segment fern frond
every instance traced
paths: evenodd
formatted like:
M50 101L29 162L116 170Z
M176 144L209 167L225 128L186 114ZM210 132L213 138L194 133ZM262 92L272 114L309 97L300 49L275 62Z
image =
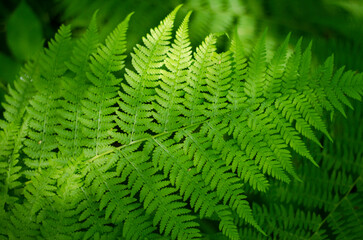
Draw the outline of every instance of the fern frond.
M184 93L183 89L186 81L188 72L191 62L191 56L192 52L188 35L188 28L189 18L191 13L188 13L176 33L175 41L169 49L164 65L168 71L161 70L162 72L161 80L159 83L160 88L155 89L156 93L154 105L155 112L152 114L158 123L155 127L152 128L155 133L165 132L180 127L182 120L180 116L180 110L182 107L182 97Z
M269 98L276 99L275 104L276 107L281 110L282 115L291 123L296 122L295 127L299 133L320 145L310 126L312 126L329 136L329 135L319 113L322 112L308 99L312 92L306 87L311 82L309 74L310 70L310 51L311 45L305 50L304 54L301 54L301 38L298 42L292 55L288 59L287 61L280 57L287 54L286 46L288 39L286 39L271 61L279 61L275 59L280 59L281 62L275 64L282 66L286 65L284 75L280 72L278 76L271 79L271 86L267 89ZM308 154L305 150L303 154L308 155ZM278 92L280 88L282 95Z
M194 166L201 175L206 185L210 185L211 190L215 191L219 199L223 201L224 204L228 204L230 208L238 213L240 217L253 226L262 231L254 219L249 205L244 194L243 185L240 180L235 174L231 173L229 167L225 166L224 162L219 160L217 154L212 150L210 150L210 142L205 139L201 134L193 134L189 131L185 131L181 132L185 136L184 148L185 154L194 162Z
M320 142L319 141L313 131L309 123L305 120L301 114L295 107L293 102L294 98L295 97L289 97L285 96L276 100L274 104L276 109L280 110L280 114L291 124L295 123L294 128L302 135L313 141L317 144L321 146Z
M216 37L213 35L209 35L197 49L194 54L194 60L191 66L187 79L187 83L185 87L185 99L183 103L186 108L181 110L182 114L186 117L186 124L192 124L200 122L207 118L203 115L205 105L203 105L204 99L203 91L204 93L206 85L207 70L212 64L211 58L213 53L216 49L215 45L216 41Z
M241 115L236 113L229 115L230 122L228 123L232 128L229 129L229 134L233 133L233 137L238 140L238 144L241 144L241 149L246 150L247 156L251 159L256 157L256 164L259 165L263 172L278 176L285 181L289 181L288 177L280 170L284 169L293 176L297 178L292 166L291 160L291 156L286 144L291 142L280 135L280 129L276 129L276 123L272 123L272 119L268 112L264 113L265 109L269 110L270 101L266 101L263 105L260 105L261 110L257 110L261 101L263 101L262 95L263 89L272 90L263 86L265 79L271 83L280 86L279 79L282 75L282 70L274 70L276 73L270 72L271 75L277 74L280 76L272 77L265 73L267 64L265 44L263 35L253 52L246 78L246 85L244 89L249 98L245 104L246 110L243 110L243 105L237 110L244 111ZM284 58L286 51L287 39L271 61L276 62L270 64L275 64L277 69L280 65L284 65ZM304 155L309 156L308 152L304 151ZM259 155L255 155L258 148L259 150ZM256 136L257 132L259 132L260 136ZM257 96L254 92L259 92ZM238 50L234 47L233 51ZM244 129L241 125L245 125ZM264 147L264 151L260 150ZM276 163L277 159L280 163Z
M134 152L141 144L136 144L129 149L125 148L119 152L119 160L120 162L117 167L117 172L120 172L123 179L128 179L128 186L131 191L131 196L133 196L139 192L141 202L142 200L147 214L154 213L153 225L159 224L160 232L168 235L170 234L172 239L191 239L198 238L200 234L197 228L198 224L194 221L195 217L190 214L190 210L185 207L185 204L178 195L175 195L176 189L170 186L170 182L161 175L157 174L157 171L148 160L148 156L152 149L144 148L143 151Z
M263 172L285 182L289 182L290 180L288 176L284 173L283 167L276 158L275 154L268 144L271 144L265 142L263 135L259 135L257 130L256 133L253 128L248 125L248 117L242 116L239 119L231 117L228 119L230 128L229 131L243 150L245 150L247 155L250 159L255 159L255 162Z
M22 172L22 166L19 164L20 156L19 152L22 146L26 132L27 128L27 121L25 121L22 126L17 126L16 123L7 124L7 127L11 129L11 131L9 134L9 129L4 129L4 131L0 132L0 137L2 140L0 144L3 144L0 151L0 220L0 236L5 235L8 231L9 224L10 220L9 218L11 214L9 210L13 208L15 203L19 200L19 195L14 192L22 187L22 183L20 179Z
M221 205L223 206L218 206L217 211L216 211L219 218L221 220L219 226L219 230L223 232L222 233L230 239L236 240L240 239L240 237L238 233L237 227L235 223L233 218L232 211L226 206Z
M245 95L244 88L245 80L247 73L247 59L244 53L241 42L238 36L237 32L236 32L233 39L231 44L232 60L233 61L232 66L233 72L232 76L231 87L227 94L227 98L230 103L232 103L227 106L233 111L242 108L244 103L247 98Z
M152 225L149 215L146 215L142 207L135 198L131 197L131 193L124 181L124 179L118 177L119 175L117 172L109 171L114 165L117 157L114 155L93 162L85 167L82 174L85 178L85 183L84 188L87 188L89 192L95 193L96 201L99 202L99 211L105 210L105 219L111 219L111 222L116 225L123 223L123 235L128 239L140 239L150 235L155 229ZM137 225L130 228L130 224L137 224Z
M77 42L73 50L73 54L70 59L71 60L67 64L68 69L74 73L74 77L78 80L76 83L80 84L84 83L86 79L86 73L89 72L89 59L96 49L99 43L99 39L97 19L98 12L95 12L93 15L86 32L84 34Z
M161 139L152 138L156 146L153 157L154 164L163 168L165 174L169 174L173 184L178 188L186 201L190 196L191 206L197 211L200 209L201 218L205 214L209 215L217 210L216 201L217 197L214 193L209 191L214 189L206 188L201 182L200 176L196 175L201 170L197 170L203 165L198 166L196 172L190 161L185 157L183 152L177 144L170 141L163 143ZM183 81L186 75L186 71L184 69L188 67L186 63L190 57L190 53L187 52L181 56L181 44L185 45L184 48L189 48L186 31L187 29L187 21L189 14L182 24L179 29L176 36L176 41L170 50L174 55L169 54L166 60L166 66L170 71L171 75L167 72L163 73L167 78L160 82L162 89L166 89L167 84L175 89L176 86L181 87L184 85ZM164 104L158 104L156 107L157 112L163 112L170 113L169 109L173 107L174 101L165 101L167 99L175 99L178 95L175 96L175 91L169 88L165 92L156 88L158 95L156 99L159 102L164 99ZM217 211L217 215L221 218L221 228L223 228L223 232L231 236L236 235L236 231L233 223L228 218L225 211ZM172 123L180 121L175 119L169 113L164 120ZM181 106L176 105L176 109L180 111ZM179 81L175 83L169 81L175 79ZM155 114L155 118L158 120L160 115ZM228 58L222 65L219 69L221 70ZM175 159L171 165L170 158ZM219 73L214 80L218 79ZM218 93L215 93L216 97L218 98ZM205 186L209 185L206 181ZM215 72L210 73L215 75ZM213 61L220 61L216 59ZM200 70L202 73L204 70ZM225 96L227 91L225 90ZM161 132L157 130L155 132Z
M266 76L266 82L267 82L264 87L264 96L267 98L272 98L277 97L280 95L280 91L282 83L282 77L285 71L287 63L287 49L290 37L290 33L285 39L284 41L276 51L273 56L273 57L267 67ZM307 66L310 67L310 64Z
M81 148L85 146L85 141L83 138L81 119L82 115L82 101L86 98L85 94L89 86L89 83L86 74L90 72L89 61L91 54L94 53L98 45L98 33L96 19L97 13L95 13L86 32L83 37L79 39L73 50L73 53L70 59L71 59L67 64L68 69L72 72L72 76L64 78L64 84L62 93L63 99L59 102L60 108L57 110L60 117L59 124L56 129L57 135L58 146L64 157L76 157L81 153Z
M0 175L1 173L0 190L1 197L0 204L0 212L4 211L6 205L10 205L17 201L17 197L9 194L9 192L21 187L23 185L19 179L21 177L22 167L19 163L20 157L20 151L23 146L24 139L27 133L28 125L28 120L26 119L22 124L22 126L17 126L16 123L9 124L8 127L12 129L12 133L2 132L1 131L0 138L3 133L5 135L3 139L4 140L4 150L0 151ZM10 146L5 145L6 143L7 138L10 138L15 141L9 143Z
M252 53L251 58L249 62L249 67L247 72L246 81L244 88L245 94L253 100L251 101L256 101L263 93L263 86L265 77L266 65L267 65L266 60L266 43L265 45L266 30L257 43Z
M40 68L41 74L40 78L34 81L39 92L31 99L28 111L30 116L29 127L29 138L24 141L25 146L24 151L28 156L30 158L25 161L26 165L32 169L38 169L45 168L48 164L47 159L51 158L54 154L53 150L57 148L56 138L54 129L57 124L57 114L56 110L58 105L60 78L66 70L65 62L68 60L71 50L70 39L70 26L62 26L57 34L56 33L55 40L49 41L49 47L41 57L40 60Z
M301 50L302 38L300 38L296 44L293 52L288 59L286 65L286 69L282 77L282 86L281 90L285 93L290 93L295 92L292 90L296 87L298 79L298 72L301 60ZM306 81L306 79L303 80Z
M82 194L81 199L77 207L77 210L79 219L77 220L81 222L81 229L86 230L82 234L82 239L100 239L102 238L107 239L111 239L115 238L113 231L118 231L110 224L112 224L110 219L106 219L104 215L104 211L99 211L99 204L96 198L95 194L89 193L86 188L81 187Z
M10 221L9 216L10 215L9 210L18 199L19 194L14 193L23 185L21 180L20 180L22 172L21 157L21 150L27 133L29 118L24 116L26 108L29 104L29 100L34 93L34 88L31 82L33 77L34 79L38 73L37 62L34 61L26 65L21 71L18 78L14 82L14 88L9 87L9 95L5 96L6 101L3 105L5 110L4 115L4 121L0 121L0 205L0 213L2 221L1 222L0 234L5 234Z
M117 101L117 86L123 80L115 76L115 74L123 69L126 56L124 54L126 50L126 32L128 27L128 23L131 16L130 13L107 38L104 45L102 45L98 48L96 53L91 56L90 73L86 75L92 84L87 91L86 98L83 102L83 112L84 114L81 121L84 126L83 134L86 136L87 141L86 145L88 149L86 152L86 156L91 156L98 155L111 149L110 145L115 141L109 138L109 136L116 124L115 122L116 116L112 114L117 109L113 106Z
M231 68L231 63L230 52L226 52L221 54L215 54L212 58L213 63L211 68L208 69L206 81L207 94L204 94L206 101L206 111L205 115L209 117L213 117L219 114L224 114L228 112L227 107L228 103L226 97L230 88L231 76L232 71Z
M325 104L322 105L327 106L331 106L340 111L346 118L346 114L343 107L345 105L352 109L353 107L351 103L349 102L348 97L356 99L361 101L362 91L362 74L357 74L352 71L348 71L344 72L344 66L338 70L333 74L331 69L333 66L333 62L334 58L330 56L322 66L320 70L325 73L318 77L319 83L318 87L316 90L322 99ZM324 71L326 68L330 69ZM329 110L329 107L325 107Z
M208 137L213 139L212 148L216 150L220 153L221 157L225 162L227 166L231 165L231 170L237 174L245 183L249 183L253 188L259 191L266 191L269 185L267 180L263 174L262 174L253 160L249 159L245 151L241 149L236 140L232 139L228 140L225 140L224 136L228 130L227 125L222 122L217 122L213 121L203 125L201 129L201 133L208 135Z
M34 175L31 179L31 183L24 188L24 195L27 200L32 206L29 213L32 216L39 212L46 204L49 204L50 198L55 195L56 188L54 184L57 176L58 175L54 172L58 170L45 170L45 173L40 174L38 173Z
M308 149L306 145L301 138L298 131L284 118L280 115L278 110L273 106L271 106L265 110L265 113L270 116L270 118L274 119L272 123L276 126L276 128L280 133L286 144L287 144L294 150L299 154L309 159L313 164L317 166L317 165Z
M0 183L7 185L13 182L17 186L16 179L20 177L14 174L19 171L19 167L15 167L18 161L19 155L19 151L22 147L24 138L26 134L26 130L28 122L24 116L27 107L29 103L29 99L34 95L34 87L32 84L33 78L37 78L38 70L38 65L36 61L28 63L24 68L22 68L18 77L14 82L14 88L9 87L9 95L5 96L6 103L2 103L5 110L4 115L4 121L0 121L0 164L1 166L0 173L7 175L7 180L3 180L3 176L1 177L2 181ZM2 193L6 195L7 191L5 186L0 187ZM16 172L9 173L14 170ZM2 199L6 199L5 195ZM0 206L4 206L1 203Z
M121 100L119 104L121 111L117 111L118 118L118 125L124 133L118 136L120 142L124 144L130 143L134 141L149 136L146 132L147 126L151 123L152 119L150 118L152 105L148 103L154 99L155 89L154 89L158 84L158 79L160 78L161 74L160 68L164 65L164 60L169 49L168 45L171 38L172 29L174 24L175 15L180 7L178 7L163 20L160 25L151 31L143 41L145 46L137 45L134 49L135 53L131 53L132 59L132 64L136 71L136 72L128 69L127 68L125 78L128 84L121 83L123 91L119 93Z
M9 91L8 89L9 95L5 95L5 102L1 104L5 108L4 115L4 119L9 123L17 121L23 117L26 109L29 103L29 99L35 94L34 87L32 83L35 79L38 79L39 74L39 60L36 59L28 63L21 69L18 77L14 82L14 86L13 88L9 86Z
M45 238L74 239L81 239L82 234L81 230L81 226L78 220L79 216L77 210L78 204L82 201L80 188L82 188L81 175L76 172L78 166L72 161L67 161L65 168L63 164L54 165L51 167L59 169L57 181L57 187L56 194L51 199L51 203L40 211L38 216L38 220L41 224L40 229L42 236Z
M197 172L191 161L184 154L181 144L175 144L175 142L170 140L164 141L161 139L153 139L154 144L156 147L153 152L153 163L163 168L165 175L169 174L169 178L172 184L176 186L184 200L189 200L195 212L199 211L200 215L200 218L209 217L215 212L220 220L220 229L228 236L234 239L237 233L235 223L234 225L232 216L227 206L218 204L219 200L217 194L206 184L201 176Z
M190 199L190 202L195 211L200 211L200 217L211 216L216 209L216 206L218 202L217 198L203 182L203 180L200 175L198 175L193 165L184 154L181 144L176 144L176 142L172 140L167 140L161 138L157 139L153 139L154 145L156 146L153 152L153 162L155 167L163 169L165 175L168 176L172 184L178 189L184 200ZM174 161L169 161L170 158Z
M58 173L58 169L47 169L42 172L36 172L33 174L29 183L23 190L24 202L21 204L16 203L12 210L12 214L14 214L10 216L11 223L9 225L9 235L19 238L28 239L34 239L34 237L39 236L40 227L39 222L39 212L50 205L52 197L55 196L56 187L55 184Z

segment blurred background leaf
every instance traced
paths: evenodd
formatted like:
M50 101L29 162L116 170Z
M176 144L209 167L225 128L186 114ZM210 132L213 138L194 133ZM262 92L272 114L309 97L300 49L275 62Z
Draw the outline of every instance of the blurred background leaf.
M41 22L26 2L22 1L11 15L8 20L6 28L7 30L7 43L12 53L17 59L22 60L26 60L30 58L38 51L43 48L42 47L43 36Z

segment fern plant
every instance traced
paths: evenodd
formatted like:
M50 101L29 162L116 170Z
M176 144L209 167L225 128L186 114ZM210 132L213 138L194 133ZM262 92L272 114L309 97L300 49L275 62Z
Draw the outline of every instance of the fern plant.
M188 35L189 12L173 35L174 21L179 6L135 46L131 58L132 69L124 69L128 23L131 15L127 16L106 39L103 44L98 41L97 12L93 17L86 33L77 41L71 39L71 28L63 25L38 59L25 66L6 99L4 119L1 123L0 168L1 183L0 238L21 239L193 239L213 237L205 226L216 224L220 233L211 231L219 238L240 239L276 238L289 230L303 232L304 239L323 239L321 232L326 221L340 234L359 233L361 225L354 224L345 229L341 227L346 220L339 218L339 213L348 209L361 215L361 208L350 208L348 203L360 204L361 186L354 195L348 195L336 206L323 205L326 211L331 211L329 220L323 220L308 210L316 205L283 193L281 186L303 186L301 192L309 189L303 184L312 168L319 177L319 155L310 150L321 146L332 139L325 123L326 112L332 114L337 110L345 115L344 105L351 106L348 98L360 100L363 93L362 75L342 68L334 70L332 56L315 72L311 71L311 45L306 49L301 49L300 40L292 54L288 54L289 35L270 59L266 55L265 33L257 42L251 56L245 56L241 43L237 37L232 41L231 48L225 52L217 52L218 34L210 34L193 52ZM352 189L343 188L361 183L361 177L352 184L348 177L344 177L341 193L352 193ZM268 194L275 194L274 201L262 201ZM282 204L284 200L299 203L288 206ZM292 223L279 223L288 218Z

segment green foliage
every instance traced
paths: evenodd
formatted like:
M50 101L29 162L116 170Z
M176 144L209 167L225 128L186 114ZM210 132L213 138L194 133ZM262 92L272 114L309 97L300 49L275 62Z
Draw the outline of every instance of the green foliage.
M33 56L36 52L40 50L42 45L42 37L43 37L41 24L39 20L32 10L25 1L22 1L15 10L10 17L7 24L7 43L12 52L17 58L22 60L26 60Z
M238 35L233 39L230 50L222 52L217 51L218 34L210 34L193 52L188 33L190 12L174 33L174 23L179 6L133 48L130 68L126 68L127 33L131 13L100 43L95 12L87 30L75 43L69 26L62 26L41 55L26 65L15 82L4 102L4 118L1 122L0 169L0 234L1 238L40 239L54 238L59 239L188 239L209 238L248 239L325 239L329 237L358 239L362 231L362 159L360 147L336 153L336 161L330 161L324 149L345 149L344 141L330 142L336 134L327 127L326 114L336 118L335 109L352 121L357 121L361 115L354 117L343 106L354 107L350 99L360 100L363 93L363 74L334 68L332 56L315 71L311 71L311 44L303 50L300 40L292 53L288 52L289 35L271 57L267 52L266 31L254 45L251 56L247 56ZM204 228L209 222L218 225L219 233L214 233ZM338 155L350 153L355 157L344 157L338 161ZM361 135L356 134L357 147L362 142Z

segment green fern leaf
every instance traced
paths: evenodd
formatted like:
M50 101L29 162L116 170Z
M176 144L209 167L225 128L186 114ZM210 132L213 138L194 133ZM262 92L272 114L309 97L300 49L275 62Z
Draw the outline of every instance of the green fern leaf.
M196 218L190 214L190 210L186 208L180 197L174 194L176 189L170 186L170 183L163 176L156 173L157 171L148 160L148 154L152 149L145 148L142 153L141 151L133 153L134 149L140 146L133 146L130 150L126 149L119 152L120 163L118 167L117 171L122 173L121 177L128 180L128 185L131 190L131 196L133 196L140 191L140 200L144 202L144 207L147 214L154 213L153 225L160 224L160 232L168 235L170 234L173 239L191 239L199 237L200 234L197 228L198 224L192 220ZM127 155L124 151L128 151Z
M95 194L95 199L99 204L99 211L105 210L105 218L106 220L110 219L113 224L124 222L123 233L127 239L137 239L144 238L149 235L155 230L150 219L150 216L146 215L142 207L135 198L131 197L131 193L126 184L124 184L122 178L118 178L119 174L116 172L107 171L111 169L116 161L116 156L112 156L110 157L100 158L86 166L82 175L85 177L85 188L87 187L88 191ZM128 225L137 222L140 224L131 228Z
M233 63L233 70L231 86L230 90L228 91L227 98L231 104L228 105L231 110L236 110L242 108L245 101L247 99L245 95L244 88L245 80L247 73L247 59L242 48L242 44L238 36L237 31L234 35L234 38L231 44L232 57Z
M64 84L62 94L64 99L60 102L60 106L58 114L62 120L59 120L60 124L56 129L57 135L57 141L60 143L58 147L61 151L64 157L75 157L79 155L81 151L81 148L85 146L85 141L82 130L83 125L81 124L82 114L82 101L86 98L85 94L89 86L89 83L87 79L86 74L90 72L89 61L91 53L94 53L98 45L98 34L96 20L97 20L95 12L88 29L82 38L77 43L73 50L70 62L67 62L67 67L73 74L69 77L64 78Z
M170 47L164 64L168 71L163 71L161 79L159 83L160 88L156 88L155 105L152 107L156 110L153 114L158 123L153 129L154 132L159 133L178 128L182 124L182 120L180 116L180 110L183 106L182 105L184 91L182 89L184 88L191 61L191 53L192 53L188 36L188 25L190 14L189 12L177 31L175 40L171 47Z
M145 137L149 135L146 133L147 127L145 127L151 123L150 115L150 111L153 107L147 103L153 100L155 91L154 87L157 86L160 75L160 69L164 64L164 60L168 51L168 47L175 16L179 7L164 19L159 26L151 31L143 41L146 46L137 45L134 49L135 53L131 53L132 59L132 64L136 71L126 70L125 79L129 85L122 83L123 92L119 92L121 99L119 104L122 111L118 111L117 114L119 116L118 125L125 133L119 135L120 142L126 144Z
M42 74L39 79L34 80L36 86L40 91L31 99L28 111L30 115L29 130L29 138L24 141L25 146L24 151L29 157L26 161L26 165L32 169L39 169L47 167L48 164L47 159L52 157L54 154L53 150L57 148L57 144L54 129L57 123L57 117L56 110L58 106L57 100L59 97L58 93L59 89L61 75L66 71L65 61L69 58L71 48L70 41L70 27L62 26L57 35L56 33L55 40L49 41L49 49L47 49L40 59L40 70Z
M186 117L187 120L185 124L192 124L200 122L206 119L203 115L205 105L203 105L204 99L203 93L205 89L206 85L205 79L207 76L207 70L212 64L211 58L213 53L216 49L215 45L216 41L216 37L213 35L209 35L200 46L199 46L194 54L194 60L192 65L190 66L190 70L187 79L187 84L185 87L185 100L183 103L186 108L181 110L182 114Z
M256 44L252 54L249 62L249 66L246 78L246 81L244 89L246 95L252 99L252 101L256 101L263 93L263 86L265 77L266 65L266 48L265 44L266 30L263 35Z
M117 86L121 81L121 79L116 77L114 73L122 70L124 66L124 60L126 57L124 54L126 50L126 33L131 15L130 15L106 38L105 45L100 46L95 54L92 54L90 68L91 72L87 76L92 84L88 89L86 98L83 102L83 114L81 121L84 126L83 134L85 135L88 140L86 144L87 147L86 156L91 156L98 155L110 150L110 145L115 141L108 137L115 125L115 116L111 114L117 109L113 106L117 101Z

